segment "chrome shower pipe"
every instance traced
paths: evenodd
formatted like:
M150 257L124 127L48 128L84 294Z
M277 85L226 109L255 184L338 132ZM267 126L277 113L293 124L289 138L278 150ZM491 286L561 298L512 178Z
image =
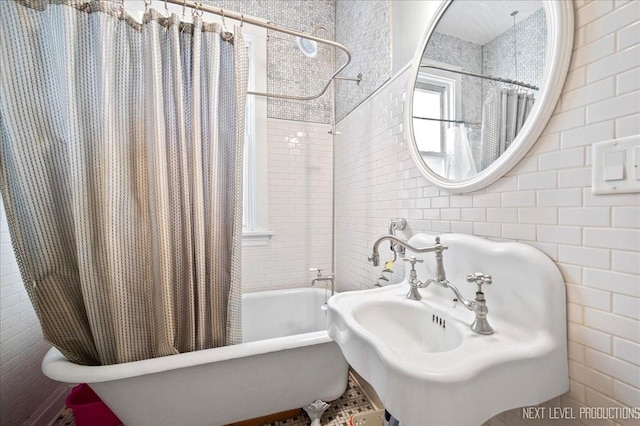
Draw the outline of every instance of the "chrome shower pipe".
M246 92L250 95L264 96L274 98L303 101L316 99L323 95L337 76L351 61L351 53L345 46L339 43L293 30L281 27L271 22L261 20L244 15L239 13L226 10L216 7L186 0L166 0L166 2L204 12L212 13L216 15L268 29L294 36L304 38L335 47L343 51L347 57L346 61L330 76L329 80L320 92L314 95L306 96L296 96L273 94L262 92Z

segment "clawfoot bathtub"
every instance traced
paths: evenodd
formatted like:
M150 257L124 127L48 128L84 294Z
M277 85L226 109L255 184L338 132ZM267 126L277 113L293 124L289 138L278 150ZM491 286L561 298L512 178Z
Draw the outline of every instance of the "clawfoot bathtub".
M347 385L348 365L336 343L331 340L326 331L326 311L321 310L325 295L323 290L312 288L301 288L243 294L243 343L236 345L108 366L82 366L71 363L54 347L47 353L42 364L43 373L54 380L70 383L88 383L122 421L126 426L191 425L221 425L305 406L316 400L331 401L341 396Z

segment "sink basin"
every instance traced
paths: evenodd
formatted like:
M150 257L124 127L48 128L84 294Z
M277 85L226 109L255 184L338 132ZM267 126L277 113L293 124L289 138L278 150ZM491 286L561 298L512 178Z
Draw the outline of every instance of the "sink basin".
M353 313L354 320L365 330L385 345L391 350L400 350L399 356L415 353L432 353L449 351L459 346L462 342L462 334L459 326L449 319L449 329L446 328L448 318L425 305L420 303L403 303L403 301L372 301L361 305Z
M520 243L494 242L467 235L448 234L440 236L442 244L450 248L444 252L444 265L450 282L457 286L465 298L473 301L476 287L466 282L466 273L481 272L493 275L493 284L484 288L489 312L487 318L495 332L491 335L476 334L469 328L476 315L458 302L454 302L451 290L433 285L421 290L422 300L407 300L409 285L407 281L381 288L340 293L331 298L328 305L329 335L337 342L350 365L374 387L388 411L406 426L459 426L479 425L498 413L513 408L538 404L569 390L566 342L566 319L564 282L555 264L537 249ZM431 253L415 255L425 260L416 266L418 278L423 281L435 275L435 256ZM408 241L413 247L433 246L434 235L418 234Z

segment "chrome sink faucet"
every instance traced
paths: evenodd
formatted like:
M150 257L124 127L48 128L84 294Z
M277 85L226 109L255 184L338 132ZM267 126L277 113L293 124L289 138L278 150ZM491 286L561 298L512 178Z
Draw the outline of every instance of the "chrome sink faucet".
M406 219L402 218L397 218L389 221L388 228L388 234L394 236L396 230L404 230L406 227ZM400 254L402 257L405 253L405 247L401 246L397 248L395 247L396 243L392 242L390 247L394 254L394 262L395 260L395 254Z
M415 268L415 263L421 263L425 261L422 259L418 259L414 256L412 256L408 259L404 259L402 260L411 263L411 267L409 279L410 288L407 298L413 300L419 300L422 298L418 290L420 288L424 287L425 285L417 279L417 274Z
M381 237L374 243L372 256L368 258L376 267L379 263L378 247L381 242L387 240L391 240L392 244L407 248L412 251L418 253L434 252L436 256L436 261L437 267L436 272L436 276L424 283L420 282L417 278L417 274L415 268L415 264L424 262L424 259L418 259L414 256L403 260L411 263L411 267L409 279L410 289L407 298L414 300L420 300L421 296L418 290L420 288L425 288L433 282L439 283L443 283L447 281L443 265L443 259L442 252L448 248L440 243L440 237L436 237L435 241L435 245L426 247L418 248L413 247L405 241L397 238L391 235L386 235Z
M383 235L374 243L372 256L368 258L374 266L378 266L379 262L378 246L382 241L389 240L408 249L417 253L435 252L436 258L436 276L423 283L417 279L417 274L415 270L415 263L421 263L424 259L417 259L413 256L404 260L411 263L411 269L409 279L410 288L407 298L414 300L420 300L421 296L418 289L428 287L432 282L441 287L448 288L452 290L456 297L454 300L461 302L466 308L474 312L476 317L471 326L471 330L479 334L488 335L493 333L493 329L489 324L486 318L488 310L482 289L482 285L490 285L492 282L492 277L481 273L467 274L467 282L474 283L478 286L475 300L470 301L464 298L458 289L447 279L443 264L443 251L449 248L440 244L440 238L436 237L436 243L434 246L419 248L412 247L405 241L390 235Z
M489 335L494 333L486 318L488 310L482 289L482 285L488 285L492 284L492 277L481 273L467 274L467 282L475 283L478 287L475 300L472 303L471 310L473 310L476 315L475 321L471 324L471 330L479 334Z
M488 310L482 289L482 285L490 285L492 282L492 277L481 273L467 274L467 282L474 283L478 286L476 294L475 300L468 300L463 297L457 287L446 279L442 280L431 280L427 281L427 286L431 281L442 287L451 289L456 297L454 301L459 302L468 309L474 312L476 316L470 327L472 331L478 334L487 335L493 334L493 330L486 318Z
M390 235L383 235L374 242L372 255L367 259L375 266L379 266L379 245L384 241L391 241L394 245L398 245L405 248L417 253L436 252L436 258L439 251L440 255L444 249L447 249L447 247L440 245L440 238L436 236L436 244L433 246L418 248L412 246L406 241L394 236ZM442 257L440 256L440 260Z

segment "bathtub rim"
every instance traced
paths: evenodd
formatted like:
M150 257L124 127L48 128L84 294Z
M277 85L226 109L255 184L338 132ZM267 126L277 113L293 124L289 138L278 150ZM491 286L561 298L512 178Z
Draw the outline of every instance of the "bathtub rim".
M285 350L333 342L326 330L312 332L254 341L233 345L182 353L149 359L109 365L89 366L72 363L56 347L51 347L45 355L41 364L41 369L46 376L54 380L66 383L97 383L123 379L191 367L199 365L258 355ZM243 293L243 297L252 298L277 294L315 293L324 292L324 289L308 287L295 287L297 288L267 290Z
M285 350L327 343L334 343L325 330L314 332L244 343L236 345L207 349L125 363L95 366L89 366L72 363L56 347L51 347L43 359L41 367L44 374L51 379L66 383L97 383L124 379L212 363L258 355Z

